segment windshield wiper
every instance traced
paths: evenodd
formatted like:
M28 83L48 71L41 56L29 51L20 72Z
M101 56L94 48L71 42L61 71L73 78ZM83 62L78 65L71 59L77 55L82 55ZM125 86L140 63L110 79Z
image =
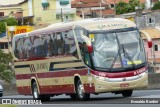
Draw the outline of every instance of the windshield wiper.
M114 65L118 57L120 49L118 49L118 53L117 54L114 58L114 61L112 63L110 69L109 67L109 71L112 71Z
M123 43L122 46L123 52L125 56L125 57L131 61L131 65L132 65L135 70L137 68L135 67L136 65L132 59L128 54L128 53L124 48Z

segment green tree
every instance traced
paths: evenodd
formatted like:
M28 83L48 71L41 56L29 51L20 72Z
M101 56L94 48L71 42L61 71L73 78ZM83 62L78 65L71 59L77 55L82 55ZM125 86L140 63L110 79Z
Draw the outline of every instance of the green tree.
M8 19L1 20L0 23L0 34L5 32L5 23L3 22L7 22L7 25L10 26L14 26L18 25L18 21L14 18L6 18Z
M156 10L160 9L160 2L156 2L158 3L155 3L153 7L150 9L155 10Z
M121 1L116 5L116 13L118 14L122 14L131 12L135 12L135 7L137 6L142 8L143 10L145 7L145 5L144 4L140 4L140 1L138 0L129 0L129 3L128 3Z
M136 6L140 6L140 1L138 0L129 0L129 4L131 7L131 12L135 12L135 8Z
M0 78L8 82L11 82L11 80L14 76L14 72L12 70L12 66L11 65L13 57L12 57L11 53L8 54L4 53L0 48Z
M120 1L116 6L116 14L120 14L127 13L129 8L130 8L129 4L125 3L127 2Z

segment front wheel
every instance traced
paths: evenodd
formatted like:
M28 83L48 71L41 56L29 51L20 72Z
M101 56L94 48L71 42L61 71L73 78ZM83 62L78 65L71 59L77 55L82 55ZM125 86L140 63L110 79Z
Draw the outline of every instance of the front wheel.
M84 93L84 90L83 85L80 80L78 80L76 86L76 90L77 98L82 101L89 100L90 96L90 94L86 93Z
M128 97L132 96L133 90L124 90L126 91L122 91L123 98L124 97Z
M36 83L35 81L32 85L32 91L33 99L37 100L41 100L41 95L39 95L38 90L38 88Z
M36 83L35 81L32 85L32 91L33 99L36 100L49 101L50 100L50 96L48 95L40 95L38 92L38 88Z
M70 94L70 98L73 100L77 100L77 98L76 94Z
M3 95L3 93L1 93L0 96L1 98Z

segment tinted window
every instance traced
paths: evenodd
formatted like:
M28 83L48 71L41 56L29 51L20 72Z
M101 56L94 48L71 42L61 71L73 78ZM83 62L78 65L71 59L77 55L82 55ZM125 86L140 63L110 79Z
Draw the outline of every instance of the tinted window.
M64 44L64 51L65 55L72 55L78 57L77 52L76 44L75 41L73 33L73 31L68 31L61 33L63 34Z

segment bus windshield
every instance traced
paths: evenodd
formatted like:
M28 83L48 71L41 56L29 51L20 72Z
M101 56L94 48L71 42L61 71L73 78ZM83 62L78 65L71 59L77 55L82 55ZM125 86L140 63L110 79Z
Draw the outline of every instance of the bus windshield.
M139 32L137 30L131 31L112 33L96 33L91 35L94 35L94 38L90 39L92 40L93 51L92 56L94 67L94 68L99 69L106 71L106 69L109 69L111 71L118 71L118 69L122 69L133 68L137 67L140 65L145 63L146 61L146 59L143 44L142 46L142 41L140 37Z

